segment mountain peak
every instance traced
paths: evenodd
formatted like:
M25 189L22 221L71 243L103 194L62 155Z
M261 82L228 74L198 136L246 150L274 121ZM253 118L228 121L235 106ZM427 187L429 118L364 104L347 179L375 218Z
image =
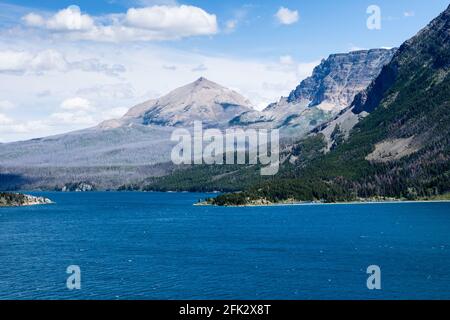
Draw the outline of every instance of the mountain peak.
M210 81L208 79L202 76L198 78L194 83L199 83L206 82Z
M202 76L195 81L190 84L189 84L185 87L191 88L191 90L207 88L208 89L227 89L219 84L209 80L206 78Z
M104 124L105 128L124 126L133 123L148 125L171 126L190 126L195 121L202 121L205 125L212 126L222 126L228 123L232 119L241 114L252 110L252 106L250 102L238 93L230 89L209 80L204 77L200 77L196 81L178 88L159 98L145 102L132 108L122 119L109 121Z

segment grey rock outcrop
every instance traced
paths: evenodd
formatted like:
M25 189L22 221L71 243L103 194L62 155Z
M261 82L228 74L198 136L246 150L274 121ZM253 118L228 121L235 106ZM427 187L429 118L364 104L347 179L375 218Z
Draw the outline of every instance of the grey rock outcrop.
M246 112L233 120L231 124L236 125L248 125L256 127L269 127L282 129L285 135L301 136L322 123L331 119L351 104L357 94L365 89L379 74L383 67L391 61L397 49L371 49L331 55L320 63L314 70L311 76L302 81L287 97L283 97L276 103L271 104L261 112L252 111Z

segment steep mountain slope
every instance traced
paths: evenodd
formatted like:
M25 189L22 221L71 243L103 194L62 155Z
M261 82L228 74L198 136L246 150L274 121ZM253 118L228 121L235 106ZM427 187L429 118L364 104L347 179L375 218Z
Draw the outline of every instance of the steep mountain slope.
M344 138L348 138L350 132L357 123L376 109L380 104L387 109L392 104L398 102L400 92L404 87L394 87L396 83L407 83L410 81L415 80L414 76L429 76L427 80L431 82L428 90L443 81L445 81L448 70L446 65L449 54L448 51L448 29L447 14L447 10L434 20L414 37L404 43L389 65L384 68L379 76L372 82L368 88L357 95L351 105L345 109L333 119L320 125L313 130L313 133L322 133L327 141L329 147L334 144L333 133L340 131ZM420 70L424 70L423 74L419 74ZM429 94L428 91L423 94Z
M148 166L170 161L170 156L174 143L169 140L174 127L185 127L189 129L196 120L203 121L205 126L212 126L220 128L227 125L230 120L243 112L250 110L251 105L247 100L235 92L201 77L195 82L175 90L159 99L146 102L131 109L125 116L120 119L106 121L95 127L66 134L0 145L0 183L8 181L7 186L11 188L11 179L6 177L14 176L18 184L28 186L39 187L39 180L43 181L42 187L46 187L71 182L94 180L104 188L113 188L129 181L130 176L139 179L141 173L145 172L145 176L162 174L160 167L154 170ZM51 173L53 179L45 178ZM137 169L142 165L146 170ZM97 173L91 168L99 168ZM131 168L135 168L135 173L131 172Z
M332 132L333 144L330 152L323 156L317 155L310 161L303 161L308 155L303 146L310 139L324 138L323 132L311 137L293 148L292 155L296 160L295 164L288 163L279 177L270 182L256 185L243 193L219 197L215 202L219 204L240 204L265 199L276 202L288 199L307 200L342 201L360 198L389 197L414 199L422 197L432 197L450 192L450 7L414 37L403 44L390 62L366 91L358 95L350 108L342 113L334 122L347 123L349 118L353 123L345 134L337 124ZM348 133L347 141L343 138Z
M103 128L125 126L131 123L146 125L154 125L170 127L176 126L183 127L187 127L192 126L195 121L202 121L204 126L209 127L222 127L227 126L228 122L239 114L253 110L250 102L242 96L234 91L201 77L194 82L185 86L181 87L158 99L148 101L134 107L121 119L104 122L101 126Z
M245 113L233 120L232 124L262 127L282 128L284 134L300 136L323 122L332 118L343 109L350 105L356 94L363 90L377 77L381 70L392 58L396 50L374 49L358 51L342 54L334 54L330 56L314 69L312 76L302 81L296 89L292 91L288 97L282 97L279 102L271 104L261 113L253 111Z

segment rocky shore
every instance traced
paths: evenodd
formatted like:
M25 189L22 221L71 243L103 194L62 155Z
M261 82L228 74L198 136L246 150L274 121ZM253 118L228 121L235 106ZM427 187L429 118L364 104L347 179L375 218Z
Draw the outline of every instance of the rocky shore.
M352 201L333 202L317 201L301 201L293 199L287 199L282 201L274 202L268 200L264 198L258 199L248 199L243 203L238 204L230 203L218 204L214 202L214 199L207 199L204 201L200 201L194 204L194 206L213 206L236 207L254 207L277 206L300 205L317 205L360 204L368 204L391 203L410 203L433 202L450 202L450 195L449 193L439 196L427 198L420 198L412 200L403 198L385 197L359 198Z
M39 205L50 204L54 203L49 199L44 197L38 197L24 194L16 193L0 193L0 207L13 207L26 206Z

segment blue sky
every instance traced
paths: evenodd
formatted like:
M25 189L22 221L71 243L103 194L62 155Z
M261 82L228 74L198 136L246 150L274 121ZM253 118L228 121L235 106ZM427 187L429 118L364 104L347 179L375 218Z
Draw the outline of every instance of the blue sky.
M199 7L210 13L217 15L219 27L223 29L227 20L239 20L235 32L227 34L219 34L212 37L195 37L163 44L168 46L211 53L251 57L257 56L276 57L288 53L299 59L310 60L336 52L345 52L354 47L368 48L397 46L410 37L446 8L449 4L449 0L347 0L341 1L319 0L312 1L290 0L279 1L269 0L251 2L235 0L220 1L202 0L178 1L178 4L187 4ZM123 12L129 8L155 4L175 3L175 1L115 0L98 0L94 1L84 0L42 0L38 2L29 0L4 2L26 7L52 11L56 11L73 4L78 5L83 11L92 15L100 15ZM288 26L279 25L273 16L280 6L299 11L299 22ZM377 4L382 10L382 30L370 30L366 28L367 6ZM413 15L406 18L405 13L409 13Z
M12 141L59 133L91 126L101 121L120 116L135 104L158 97L173 89L203 76L237 91L249 99L258 110L288 94L302 80L309 75L314 67L330 54L362 49L397 46L415 34L449 5L449 0L348 0L336 1L314 0L253 1L169 0L42 0L38 2L29 0L0 1L0 142ZM381 11L381 29L368 30L366 23L369 16L366 11L370 5L377 5Z

